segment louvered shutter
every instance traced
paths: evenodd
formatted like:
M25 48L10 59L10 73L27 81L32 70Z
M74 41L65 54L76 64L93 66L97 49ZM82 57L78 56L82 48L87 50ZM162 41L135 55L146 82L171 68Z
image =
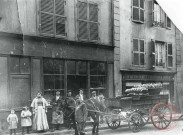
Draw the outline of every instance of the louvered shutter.
M135 65L139 65L140 58L139 57L139 40L137 39L133 39L133 64Z
M144 22L144 0L140 0L140 21L143 22Z
M133 20L138 21L140 20L140 16L139 7L140 5L139 0L132 0L132 12L133 10L132 15Z
M167 15L166 20L166 26L167 28L171 28L171 21L169 17Z
M98 5L93 4L89 4L89 21L90 21L89 25L90 39L91 40L98 40Z
M140 65L145 65L145 55L144 50L145 52L144 47L144 40L140 40Z
M88 40L88 32L87 17L87 4L86 2L82 2L78 1L78 29L79 33L78 34L78 38L82 40Z
M54 9L54 0L41 0L41 5L40 10L41 8L40 15L40 26L41 24L40 30L41 34L52 35L54 34L54 15L53 17Z
M65 27L65 12L64 8L65 0L55 0L55 25L56 29L55 27L56 31L56 35L65 35L66 34Z
M172 50L173 52L172 48L172 44L168 43L167 46L167 63L168 67L173 67L173 53Z
M155 41L153 40L151 40L151 67L154 68L155 68Z

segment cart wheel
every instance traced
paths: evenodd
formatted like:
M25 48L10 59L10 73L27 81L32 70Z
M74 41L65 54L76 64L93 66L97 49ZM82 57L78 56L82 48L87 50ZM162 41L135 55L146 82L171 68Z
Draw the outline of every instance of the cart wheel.
M112 115L108 116L106 116L106 121L108 125L108 127L112 129L112 130L117 129L120 125L121 121L119 116L117 116L117 114L113 111L112 110Z
M160 104L156 104L152 109L151 114L151 120L153 124L156 128L161 130L162 129L166 129L170 124L172 120L172 112L170 108L169 108L167 104L163 103L158 103Z
M128 123L130 130L134 132L135 134L135 132L139 132L141 129L143 125L143 121L142 116L138 113L133 113L130 117Z

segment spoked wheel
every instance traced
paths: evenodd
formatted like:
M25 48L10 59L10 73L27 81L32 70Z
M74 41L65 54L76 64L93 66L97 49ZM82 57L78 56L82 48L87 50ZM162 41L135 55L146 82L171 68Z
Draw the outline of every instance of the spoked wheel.
M118 114L113 111L112 110L112 114L110 116L106 116L106 121L108 125L108 127L112 129L112 130L117 129L120 125L121 121L119 116L118 115Z
M156 104L153 108L151 114L151 120L153 124L156 128L161 130L162 129L166 129L170 124L172 120L172 112L170 108L169 108L167 104L163 103L158 103L160 104Z
M134 132L139 132L141 129L143 125L143 121L142 116L138 113L133 113L130 117L128 123L130 130Z
M143 113L139 114L142 116L142 122L143 120L142 126L144 126L148 123L149 119L149 114Z

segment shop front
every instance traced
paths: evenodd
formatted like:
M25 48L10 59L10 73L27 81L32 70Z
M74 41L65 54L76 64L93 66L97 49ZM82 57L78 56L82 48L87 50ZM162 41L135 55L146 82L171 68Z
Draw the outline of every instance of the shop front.
M125 94L125 90L128 89L133 88L135 86L146 84L161 84L162 88L161 87L160 95L168 95L169 102L174 102L174 91L174 78L175 72L164 72L146 71L135 71L125 70L121 70L122 76L122 93Z

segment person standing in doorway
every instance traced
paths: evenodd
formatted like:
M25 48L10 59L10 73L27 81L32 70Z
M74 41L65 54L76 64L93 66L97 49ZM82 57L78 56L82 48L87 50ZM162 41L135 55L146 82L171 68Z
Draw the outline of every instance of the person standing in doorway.
M14 110L12 108L11 110L11 114L8 115L7 120L7 121L9 124L10 135L12 135L13 132L14 134L15 135L16 135L16 131L18 122L18 118L17 115L16 115Z
M39 132L42 131L48 130L49 128L46 114L47 110L47 108L46 108L48 105L47 101L42 97L41 92L38 92L36 99L35 97L34 100L32 102L31 106L33 110L33 130L35 130Z

